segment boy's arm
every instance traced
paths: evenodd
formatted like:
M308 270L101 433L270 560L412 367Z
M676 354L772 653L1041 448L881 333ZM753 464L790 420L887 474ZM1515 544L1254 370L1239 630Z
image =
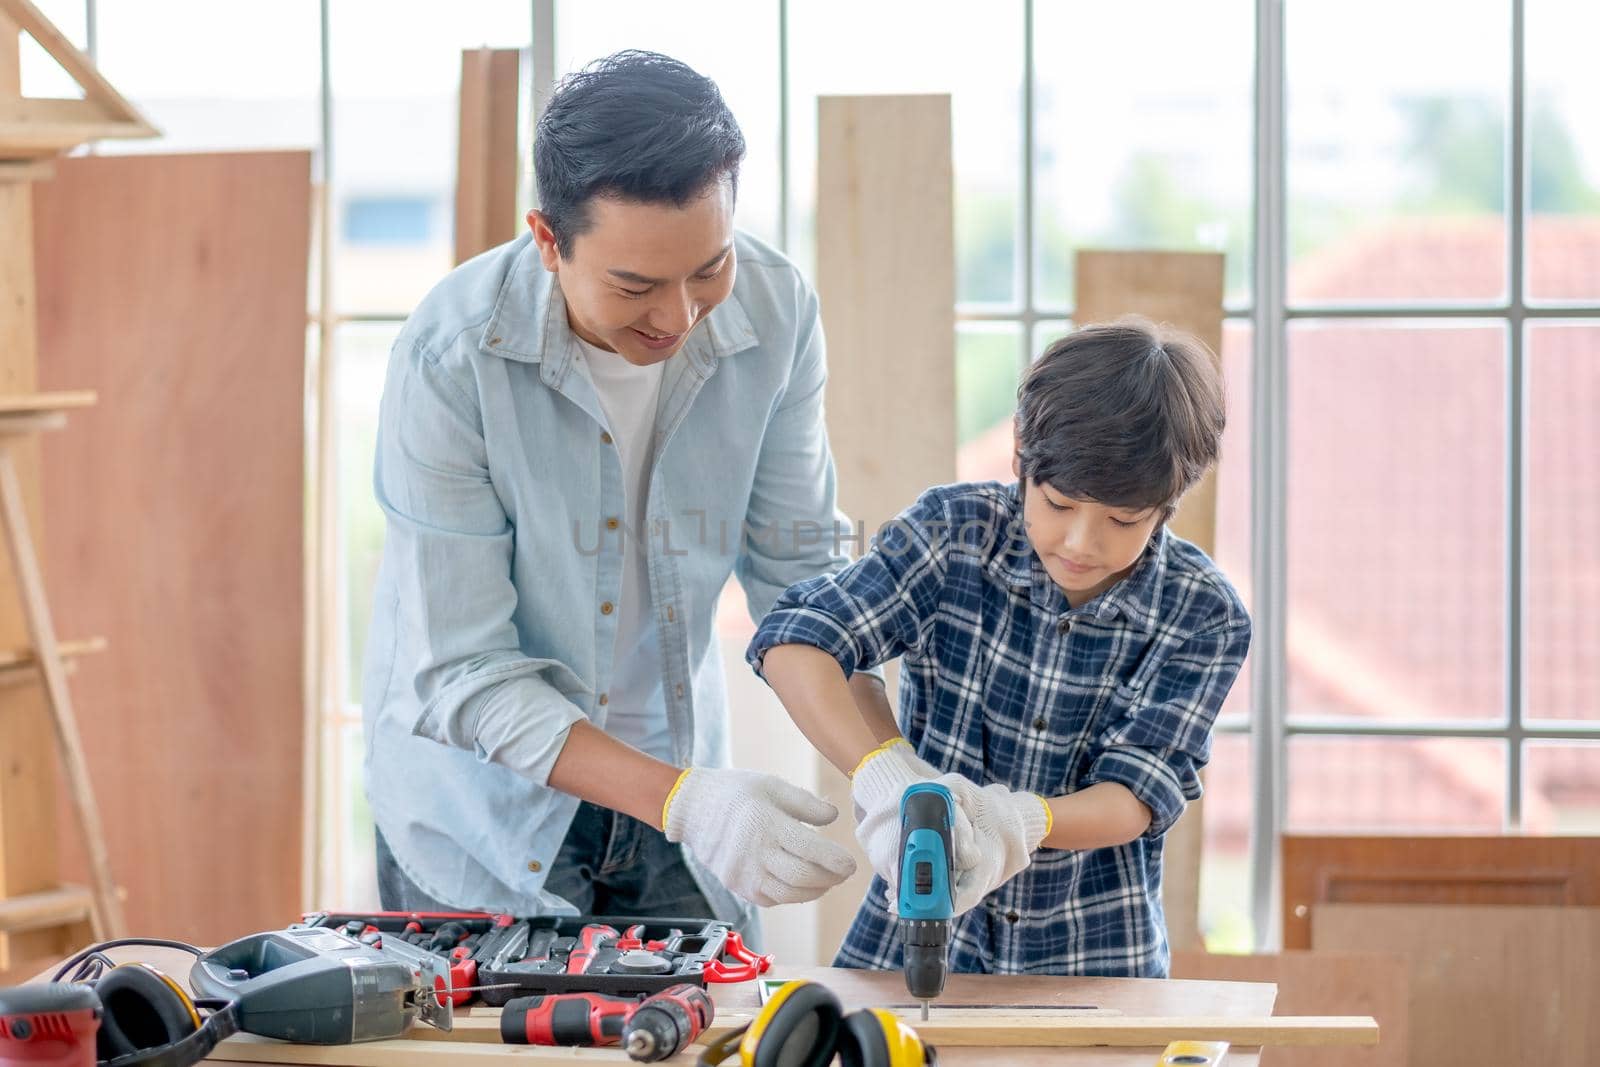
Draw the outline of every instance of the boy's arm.
M841 771L850 774L866 754L900 735L880 682L856 675L921 644L925 628L936 608L945 573L944 556L948 523L936 492L931 490L882 530L867 553L836 574L821 576L789 587L761 623L747 651L747 661L768 681L808 740Z
M1187 802L1200 796L1199 770L1208 762L1213 722L1242 665L1251 640L1249 618L1238 615L1192 636L1172 652L1154 675L1140 684L1133 698L1112 717L1098 739L1099 753L1075 794L1051 800L1054 825L1048 837L1064 841L1122 837L1105 844L1121 844L1141 836L1160 838L1181 815ZM1072 798L1107 785L1094 800L1072 804ZM1053 843L1053 847L1103 847Z
M838 662L824 650L805 644L784 644L772 648L765 654L762 673L804 735L829 762L848 776L864 757L881 744L901 736L881 681L868 674L856 674L847 681Z
M1125 844L1143 835L1158 838L1177 820L1187 800L1200 796L1198 771L1208 759L1211 724L1242 664L1249 641L1249 619L1237 617L1194 636L1170 655L1149 682L1133 684L1139 693L1113 714L1097 741L1101 752L1075 792L1050 798L997 785L956 791L972 822L984 861L957 876L957 912L968 910L1029 865L1037 848L1093 849Z
M1080 850L1117 846L1134 840L1149 828L1152 819L1151 810L1126 787L1117 782L1101 782L1073 793L1047 799L1051 828L1040 843L1041 848Z

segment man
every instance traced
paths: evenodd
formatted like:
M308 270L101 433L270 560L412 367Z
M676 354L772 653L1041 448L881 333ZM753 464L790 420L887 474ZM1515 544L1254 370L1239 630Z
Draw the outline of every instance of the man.
M723 665L712 629L717 596L735 572L757 619L790 583L843 566L836 526L834 471L823 423L824 350L815 295L782 255L732 228L743 137L713 82L655 53L623 52L562 82L539 122L533 154L541 207L528 215L529 234L458 267L423 300L394 343L380 415L374 490L388 520L364 675L367 789L378 830L379 887L386 909L448 908L717 917L748 925L749 907L812 900L853 872L850 855L815 830L837 816L833 806L777 777L729 768ZM851 697L875 713L888 713L880 678L854 680Z

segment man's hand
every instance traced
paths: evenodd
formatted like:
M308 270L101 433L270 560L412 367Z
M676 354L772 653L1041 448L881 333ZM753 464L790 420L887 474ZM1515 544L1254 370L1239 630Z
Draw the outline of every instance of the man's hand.
M1046 801L1039 794L1011 790L1001 783L979 788L958 775L948 775L938 780L951 787L959 805L970 819L976 836L974 862L957 871L955 886L955 911L958 916L977 906L987 895L1007 882L1031 863L1032 855L1049 832L1053 819Z
M868 754L852 775L852 799L857 810L857 837L874 871L888 883L888 897L891 908L896 904L900 859L900 801L907 787L918 782L936 780L952 789L957 801L952 829L953 864L958 871L973 866L979 859L973 824L960 800L962 788L976 792L976 785L958 775L940 776L938 770L919 758L905 739L899 737Z
M833 805L776 776L748 770L693 767L682 774L663 807L663 828L668 841L681 842L735 894L759 906L804 902L815 898L854 873L855 863L848 852L813 829L832 822L838 814Z

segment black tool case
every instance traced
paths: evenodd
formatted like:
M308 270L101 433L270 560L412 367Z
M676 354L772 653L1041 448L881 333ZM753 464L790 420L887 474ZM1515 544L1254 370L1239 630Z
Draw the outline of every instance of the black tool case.
M497 986L476 993L477 1001L494 1007L520 996L574 992L593 992L623 996L648 995L684 982L700 986L752 980L769 968L772 958L751 952L731 925L708 918L646 919L621 916L519 917L478 912L319 912L306 915L297 926L330 927L371 945L392 937L449 958L452 987ZM472 999L466 995L454 998L459 1005Z

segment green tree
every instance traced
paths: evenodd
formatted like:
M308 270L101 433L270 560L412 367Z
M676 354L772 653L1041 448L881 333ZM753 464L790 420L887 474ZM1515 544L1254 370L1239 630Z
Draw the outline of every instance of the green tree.
M1507 139L1503 107L1489 98L1429 97L1404 101L1399 105L1407 125L1405 152L1417 167L1402 205L1409 212L1431 214L1498 214L1505 209ZM1586 176L1568 125L1549 99L1536 99L1529 109L1525 134L1529 148L1529 192L1532 212L1558 214L1586 213L1600 209L1600 192Z

